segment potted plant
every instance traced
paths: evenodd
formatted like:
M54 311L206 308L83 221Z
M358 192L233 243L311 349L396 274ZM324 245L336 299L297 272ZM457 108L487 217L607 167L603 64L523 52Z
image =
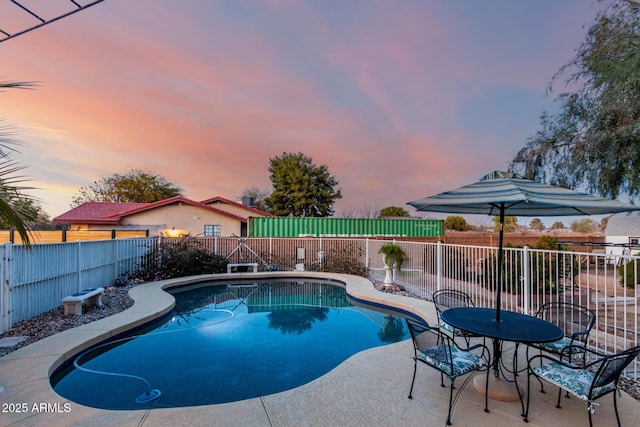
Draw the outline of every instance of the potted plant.
M393 244L386 244L381 246L378 253L382 254L382 257L386 272L384 282L385 285L390 285L394 283L391 274L393 270L393 278L395 278L395 271L401 267L406 257L404 250L399 245Z

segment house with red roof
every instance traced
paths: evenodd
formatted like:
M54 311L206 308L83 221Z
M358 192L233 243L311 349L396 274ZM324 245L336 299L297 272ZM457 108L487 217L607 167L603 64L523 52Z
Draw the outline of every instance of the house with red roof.
M53 219L54 223L69 224L70 230L148 230L149 236L179 237L184 235L199 236L246 236L249 217L272 216L265 212L222 197L215 197L199 202L181 196L177 196L152 203L88 202L74 208Z

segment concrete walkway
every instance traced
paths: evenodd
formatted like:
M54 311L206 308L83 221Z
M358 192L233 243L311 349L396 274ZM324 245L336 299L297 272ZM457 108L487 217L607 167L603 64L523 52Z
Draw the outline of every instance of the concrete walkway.
M126 312L52 336L0 358L0 386L6 387L0 394L0 426L163 426L335 426L441 426L445 424L449 389L440 387L440 375L426 366L419 366L413 400L407 398L413 367L411 342L407 341L358 353L324 376L301 387L277 394L226 404L181 408L128 411L107 411L81 406L60 397L50 387L48 378L55 368L87 347L138 324L145 323L171 309L174 299L160 289L176 285L177 281L166 281L136 287L131 291L136 304ZM523 426L519 402L489 401L490 414L484 412L483 397L470 385L461 390L453 414L453 426ZM562 409L555 409L556 388L548 385L548 393L532 392L531 426L563 426L588 425L586 403L575 398L564 400ZM392 306L435 320L435 312L431 303L376 291L368 280L347 276L347 291L354 297ZM623 426L635 426L640 412L640 403L624 393L618 402ZM616 425L611 395L602 398L594 416L594 426ZM345 280L344 276L330 275L337 280ZM195 282L203 280L203 276L189 280ZM318 277L306 272L305 276Z

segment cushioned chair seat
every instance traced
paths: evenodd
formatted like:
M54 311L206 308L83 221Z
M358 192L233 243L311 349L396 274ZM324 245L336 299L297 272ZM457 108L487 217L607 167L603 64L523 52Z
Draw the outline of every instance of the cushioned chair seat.
M445 345L441 345L426 350L423 352L418 353L417 357L426 363L435 367L450 377L458 377L487 366L486 360L476 354L466 351L461 350L454 346ZM448 359L449 350L452 358L451 363Z
M559 340L547 343L536 343L535 347L551 353L568 355L569 354L579 354L584 352L580 347L574 346L568 347L572 344L572 340L566 337Z
M589 393L596 373L590 371L571 369L556 363L551 363L533 368L533 372L540 377L551 383L568 391L572 394L581 399L586 401L590 400ZM615 389L617 385L613 382L600 387L594 388L592 398L599 396Z

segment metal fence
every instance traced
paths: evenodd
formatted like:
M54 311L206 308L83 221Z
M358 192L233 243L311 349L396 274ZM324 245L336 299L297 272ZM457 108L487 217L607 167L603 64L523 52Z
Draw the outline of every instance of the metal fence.
M636 254L617 255L524 247L504 249L502 308L533 315L541 304L551 301L565 301L585 306L597 312L597 322L590 336L590 344L594 349L605 352L618 351L638 344L639 301L636 291L640 282L640 257ZM494 307L496 299L497 265L497 248L492 247L397 241L407 255L407 259L395 278L395 282L403 285L405 289L419 297L429 299L435 290L446 288L456 289L469 293L478 307ZM353 263L362 263L369 271L373 279L382 280L384 272L382 257L377 251L390 240L331 238L261 238L239 239L221 238L215 242L218 254L229 256L230 262L257 262L263 270L271 268L290 270L298 263L303 263L307 269L316 269L338 257L349 257ZM640 373L640 364L638 360L628 372L629 377L637 378Z
M638 345L639 302L636 293L640 279L640 257L634 254L619 255L525 248L505 248L504 255L502 309L532 314L544 302L555 300L573 302L587 307L597 312L597 323L590 337L590 344L598 350L611 351ZM62 298L81 289L112 284L121 274L137 271L145 254L161 241L156 238L100 241L34 245L29 250L21 245L1 244L2 267L0 271L0 306L2 310L2 332L14 324L59 306ZM384 267L379 249L390 240L338 238L255 238L214 237L195 239L200 248L224 257L231 263L258 263L260 270L293 270L297 264L304 264L306 269L321 269L339 259L348 265L361 265L369 271L373 279L383 280ZM453 288L469 293L477 306L494 307L496 291L497 249L492 247L397 241L407 254L407 259L394 280L416 296L428 299L436 289ZM640 367L637 361L632 376L637 379Z

